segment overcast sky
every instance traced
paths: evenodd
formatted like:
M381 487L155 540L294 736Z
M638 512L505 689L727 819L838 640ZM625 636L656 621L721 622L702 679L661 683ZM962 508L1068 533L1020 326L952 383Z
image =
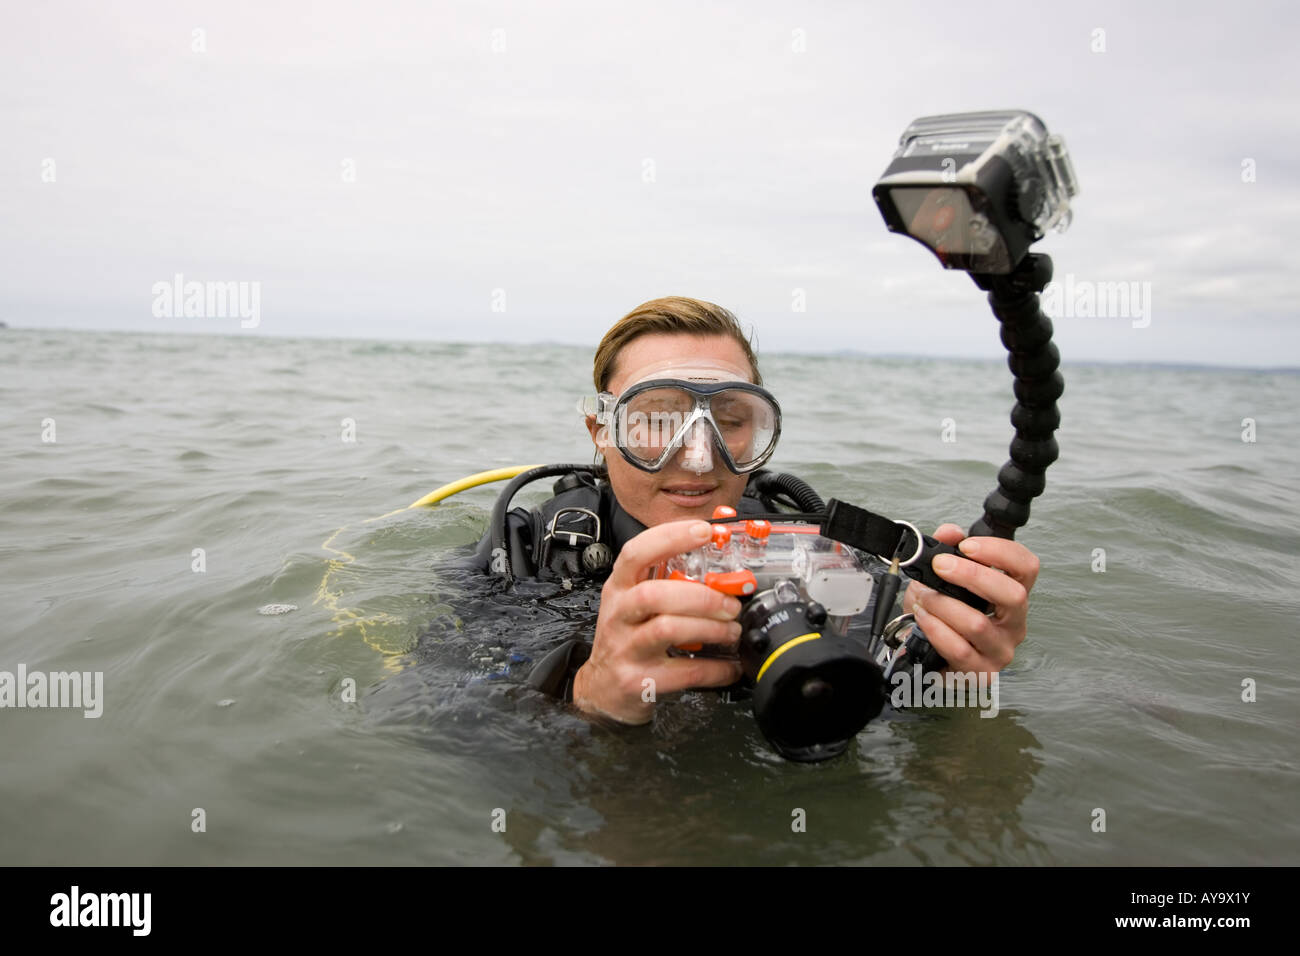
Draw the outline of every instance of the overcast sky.
M0 33L0 319L13 326L594 344L613 321L644 300L672 293L723 303L754 328L761 349L997 356L996 322L966 275L945 272L921 245L887 232L869 194L909 122L920 115L1013 107L1033 110L1066 139L1081 186L1071 229L1039 244L1075 283L1150 283L1149 317L1059 316L1057 337L1065 358L1300 366L1296 268L1300 215L1300 74L1295 10L1283 3L679 3L223 2L9 3ZM186 280L260 282L260 325L243 330L237 317L155 317L153 285L181 273Z

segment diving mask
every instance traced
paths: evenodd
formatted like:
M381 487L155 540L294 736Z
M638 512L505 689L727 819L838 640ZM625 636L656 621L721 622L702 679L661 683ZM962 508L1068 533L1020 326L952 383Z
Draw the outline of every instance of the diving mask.
M772 456L780 431L780 408L774 397L764 388L742 380L745 372L726 363L701 361L684 364L679 358L644 368L636 381L616 397L607 391L581 401L579 407L585 416L594 416L602 427L599 438L602 445L614 444L629 463L646 472L659 472L683 449L681 467L700 475L712 471L715 451L731 473L746 474L757 470Z

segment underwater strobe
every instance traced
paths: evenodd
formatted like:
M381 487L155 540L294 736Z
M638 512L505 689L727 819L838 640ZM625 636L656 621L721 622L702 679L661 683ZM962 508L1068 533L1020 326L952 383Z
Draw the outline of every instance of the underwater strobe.
M1049 134L1040 118L1025 111L996 111L923 117L906 128L894 158L872 192L890 230L908 235L930 248L946 268L966 270L974 274L1006 275L1015 271L1031 244L1053 227L1062 232L1070 222L1069 198L1077 193L1077 182L1062 138Z
M1027 111L990 111L919 118L904 131L896 154L872 192L889 229L910 236L930 248L946 268L969 270L1001 324L1001 340L1008 350L1016 400L1010 417L1017 433L1010 446L1010 459L998 473L998 487L984 501L985 516L971 527L970 534L1010 537L1029 520L1030 501L1045 489L1045 469L1060 455L1053 433L1061 421L1056 404L1064 389L1051 321L1040 309L1038 295L1051 279L1052 265L1049 257L1027 251L1051 227L1064 231L1071 219L1069 199L1079 192L1074 171L1061 136L1049 134L1042 120Z

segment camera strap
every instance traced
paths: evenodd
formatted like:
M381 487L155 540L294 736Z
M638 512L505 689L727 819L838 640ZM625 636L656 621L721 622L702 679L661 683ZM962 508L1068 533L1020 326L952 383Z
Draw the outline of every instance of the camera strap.
M991 608L985 599L940 577L930 565L934 557L942 553L964 557L957 549L920 532L908 525L833 498L828 502L827 511L820 524L819 530L822 535L865 552L876 555L887 561L900 557L900 565L910 577L935 590L958 599L985 613Z

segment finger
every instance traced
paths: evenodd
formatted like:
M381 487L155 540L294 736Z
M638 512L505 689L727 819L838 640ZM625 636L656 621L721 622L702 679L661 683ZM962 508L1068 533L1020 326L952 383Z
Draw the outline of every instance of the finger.
M966 672L997 671L1003 666L989 659L974 645L936 613L931 613L929 608L932 604L938 607L945 596L931 592L915 602L912 613L916 614L916 621L934 648L944 659L952 670Z
M940 594L918 581L914 580L910 581L903 593L903 598L902 605L904 613L915 613L914 609L915 601L923 595L936 594Z
M741 604L736 598L694 581L659 580L643 581L631 587L621 599L618 616L626 622L635 624L658 615L668 614L727 621L733 620L740 614Z
M707 644L733 649L737 646L741 631L740 623L730 620L710 620L694 617L660 614L650 619L636 629L634 639L637 655L649 659L660 657L670 648L684 645Z
M933 590L926 588L916 580L912 580L907 582L905 589L903 590L902 609L904 614L914 613L913 608L914 602L918 595L924 590Z
M680 553L695 549L710 539L712 529L708 522L696 518L653 526L634 537L624 545L612 569L607 583L617 588L629 588L643 579L648 568Z
M966 555L982 564L1000 569L1021 583L1027 593L1032 588L1039 573L1040 563L1038 557L1024 545L1009 539L982 536L967 538L956 546Z
M982 614L961 601L931 590L919 590L913 595L912 612L928 637L933 637L933 633L945 634L956 658L950 657L935 639L931 641L953 668L960 670L1000 670L1012 661L1014 654L1014 645L1003 625L997 620Z
M1011 576L972 560L941 554L932 559L932 567L937 575L949 582L964 588L990 601L1005 616L1004 610L1027 604L1027 590L1021 582Z
M661 668L657 668L654 676L657 694L670 693L693 688L726 687L739 681L743 675L743 669L739 661L704 658L671 658Z

